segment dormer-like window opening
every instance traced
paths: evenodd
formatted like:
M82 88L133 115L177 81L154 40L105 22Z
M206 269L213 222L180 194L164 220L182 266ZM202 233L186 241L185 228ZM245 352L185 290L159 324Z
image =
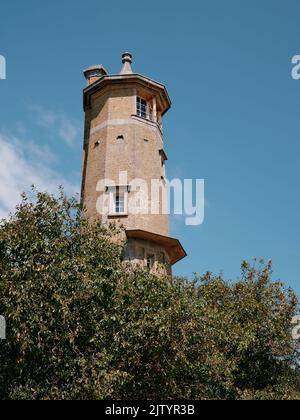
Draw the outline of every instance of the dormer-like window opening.
M142 118L146 119L147 117L147 101L140 97L137 97L137 115Z

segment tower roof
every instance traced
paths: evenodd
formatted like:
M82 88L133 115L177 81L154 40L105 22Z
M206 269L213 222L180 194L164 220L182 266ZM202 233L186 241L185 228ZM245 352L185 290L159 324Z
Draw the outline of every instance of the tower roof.
M119 75L108 75L103 66L93 66L84 72L85 76L96 69L98 72L101 67L101 74L97 80L84 89L84 109L90 104L91 96L95 93L110 85L117 85L136 84L154 91L157 93L160 100L162 109L164 114L171 108L171 101L166 86L152 79L137 73L134 73L131 66L132 62L132 56L129 52L122 55L122 60L123 66Z

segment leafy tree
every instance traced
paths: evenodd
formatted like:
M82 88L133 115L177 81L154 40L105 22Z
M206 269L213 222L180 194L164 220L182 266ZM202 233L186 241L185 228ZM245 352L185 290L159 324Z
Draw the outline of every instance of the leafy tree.
M62 192L58 199L46 193L37 193L35 199L24 196L14 215L0 224L0 314L5 316L7 321L7 341L0 341L0 399L256 399L299 399L299 360L296 345L291 336L291 320L298 310L296 295L279 283L271 282L272 264L243 263L241 279L233 284L209 273L192 281L176 278L172 285L168 279L155 276L145 270L122 263L123 242L113 239L121 236L115 227L86 223L79 207L74 200L67 200Z

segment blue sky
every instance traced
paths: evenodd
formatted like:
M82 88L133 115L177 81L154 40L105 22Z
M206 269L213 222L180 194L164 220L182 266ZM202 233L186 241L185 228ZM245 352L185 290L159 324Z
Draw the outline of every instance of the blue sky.
M300 253L299 190L300 166L300 82L291 78L291 58L300 53L299 0L207 0L178 2L153 0L147 3L133 0L108 2L92 0L82 2L67 0L44 2L34 0L20 1L12 0L1 4L0 53L7 59L7 80L0 82L0 214L4 214L17 200L18 193L33 182L51 191L61 182L71 194L80 189L83 112L82 107L83 69L92 64L101 63L112 73L120 72L120 53L129 50L134 54L134 70L166 84L173 102L173 108L165 118L165 141L168 158L168 177L204 178L206 183L206 215L204 225L197 227L187 227L180 220L172 219L172 234L181 240L190 256L175 267L175 274L190 275L194 272L220 271L233 280L237 278L241 260L256 256L274 260L274 279L280 278L299 292Z

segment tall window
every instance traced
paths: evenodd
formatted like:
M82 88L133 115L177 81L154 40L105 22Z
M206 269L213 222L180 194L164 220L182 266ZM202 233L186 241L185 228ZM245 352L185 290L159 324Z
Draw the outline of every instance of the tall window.
M128 197L129 187L127 186L118 186L116 187L107 187L107 191L109 196L109 214L110 216L127 215L128 201Z
M146 119L147 117L147 102L143 99L141 97L137 97L137 114L138 116Z
M154 266L155 262L155 255L151 254L152 255L147 255L147 267L150 271Z
M165 254L164 252L160 252L159 255L158 259L160 264L164 264L162 265L166 264L166 259Z
M116 188L115 199L115 213L118 214L124 214L125 212L125 193L124 189L120 189L120 187L118 187Z

